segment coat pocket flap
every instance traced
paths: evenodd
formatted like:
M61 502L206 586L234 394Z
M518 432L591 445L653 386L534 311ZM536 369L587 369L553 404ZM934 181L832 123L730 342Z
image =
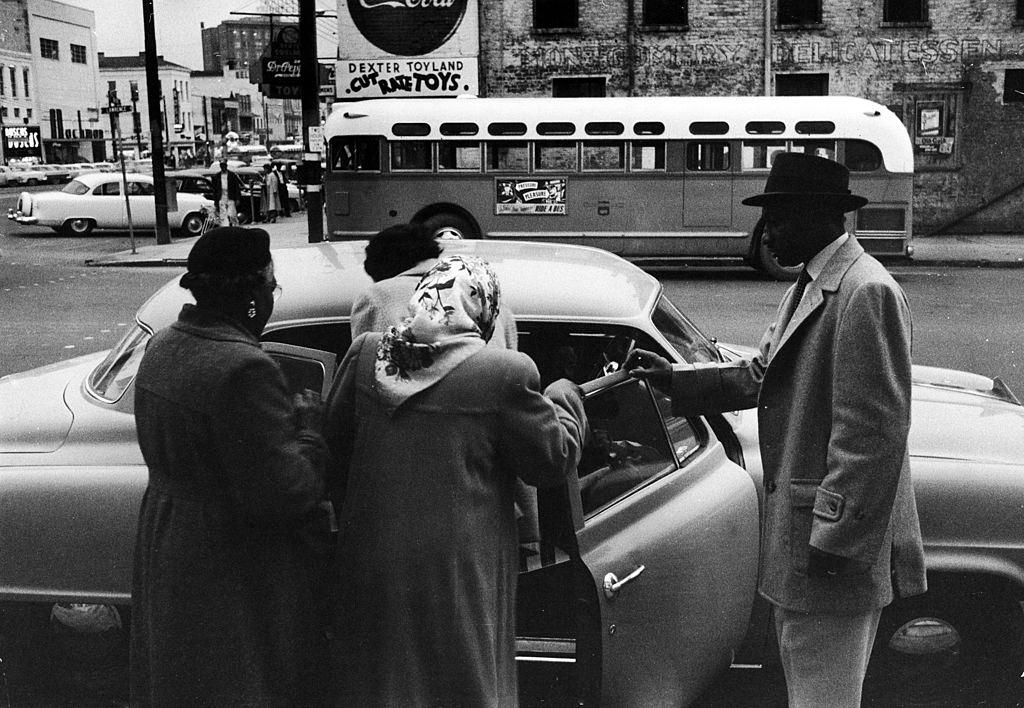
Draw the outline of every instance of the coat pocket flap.
M816 491L816 495L814 501L814 515L828 521L838 521L842 516L845 503L844 497L840 494L819 487Z

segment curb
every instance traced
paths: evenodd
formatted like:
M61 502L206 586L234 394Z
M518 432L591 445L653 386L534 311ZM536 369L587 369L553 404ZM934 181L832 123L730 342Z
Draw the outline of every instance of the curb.
M964 267L996 269L1024 269L1024 259L1018 259L1014 261L1004 260L995 260L980 258L971 259L961 258L950 258L948 259L912 259L905 265L923 267Z

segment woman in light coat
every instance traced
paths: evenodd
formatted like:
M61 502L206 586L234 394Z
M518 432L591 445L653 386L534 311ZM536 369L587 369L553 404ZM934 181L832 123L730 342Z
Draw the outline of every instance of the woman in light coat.
M264 172L262 184L261 207L264 216L264 220L271 223L276 223L277 214L282 208L280 192L281 184L278 175L272 168L271 163L266 163L263 167Z
M336 706L517 706L514 625L518 555L514 499L516 477L538 486L558 485L577 464L587 424L576 385L561 379L541 394L536 366L524 353L487 346L500 306L500 289L491 267L479 259L456 256L441 259L421 280L411 301L415 315L384 333L365 333L354 341L339 370L327 407L324 432L338 465L334 471L341 488L334 655L338 682Z

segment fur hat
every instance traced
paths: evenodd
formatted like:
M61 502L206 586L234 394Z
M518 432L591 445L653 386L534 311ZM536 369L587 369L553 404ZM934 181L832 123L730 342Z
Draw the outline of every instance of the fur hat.
M188 256L187 263L188 272L197 275L205 274L225 276L243 275L259 271L266 267L271 261L268 232L262 229L229 226L211 229L199 238L193 246Z

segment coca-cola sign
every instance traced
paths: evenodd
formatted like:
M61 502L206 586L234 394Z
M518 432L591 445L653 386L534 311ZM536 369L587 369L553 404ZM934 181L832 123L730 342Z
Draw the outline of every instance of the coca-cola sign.
M468 2L476 0L347 0L349 13L356 27L366 40L385 52L402 56L415 56L428 54L438 49L452 37L464 18Z

